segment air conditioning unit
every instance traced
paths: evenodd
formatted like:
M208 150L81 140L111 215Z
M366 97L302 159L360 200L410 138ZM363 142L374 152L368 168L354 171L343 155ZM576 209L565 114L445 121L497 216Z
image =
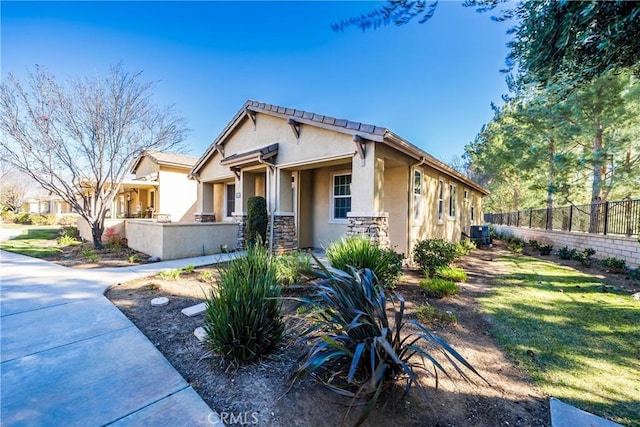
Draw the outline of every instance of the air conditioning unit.
M470 234L471 240L478 244L485 245L490 245L491 243L490 229L488 225L483 225L481 226L471 226L470 230Z

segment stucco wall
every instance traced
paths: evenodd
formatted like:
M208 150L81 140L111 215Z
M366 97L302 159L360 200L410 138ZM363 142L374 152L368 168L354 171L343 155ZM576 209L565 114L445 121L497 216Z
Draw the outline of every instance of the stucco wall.
M126 229L125 220L121 219L106 219L104 226L105 230L110 227L115 227L117 235L123 238L126 236ZM77 222L77 226L81 238L88 241L93 241L92 233L91 228L86 220L78 215Z
M127 236L129 247L152 256L157 256L164 260L175 259L212 254L221 252L221 245L226 245L229 250L235 249L237 241L237 233L238 225L234 223L161 223L138 220L128 220L127 225Z
M144 177L145 176L159 171L159 165L147 157L146 156L141 159L141 161L136 169L135 174L136 178Z
M159 173L159 181L160 185L157 197L159 199L156 203L158 208L157 213L170 214L172 222L192 222L196 211L197 191L197 182L194 180L187 179L187 171L182 169L162 167Z
M331 242L338 239L346 234L347 226L347 221L331 221L331 195L332 173L345 171L349 171L349 165L338 165L330 167L313 170L311 205L313 221L312 230L313 247L319 248L327 246ZM305 227L305 224L300 223L300 227Z
M558 249L565 246L582 250L590 247L596 250L595 258L602 259L609 257L613 257L626 260L627 265L636 268L640 267L640 244L635 237L629 237L572 232L556 231L552 231L496 225L496 231L513 235L521 238L527 241L533 239L539 239L544 236L553 242L554 250Z
M408 166L398 166L391 168L385 168L384 179L384 211L389 213L389 233L390 247L400 253L408 253L408 243L407 234L408 230L409 192L409 183Z

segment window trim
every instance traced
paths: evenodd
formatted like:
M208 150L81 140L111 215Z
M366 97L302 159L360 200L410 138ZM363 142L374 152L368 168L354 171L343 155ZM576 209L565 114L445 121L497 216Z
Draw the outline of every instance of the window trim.
M457 202L457 186L451 182L449 185L449 204L448 215L450 220L453 220L457 218L457 213L458 209Z
M236 185L235 181L233 182L226 182L225 185L224 210L224 218L227 219L232 219L233 217L232 215L235 210L235 193L236 193L235 189ZM233 186L234 187L233 191L233 195L234 209L233 208L231 212L228 212L229 192L229 187Z
M413 222L415 225L419 225L423 224L424 220L424 202L423 198L425 185L424 184L424 172L418 168L414 168L412 176L412 202ZM416 187L416 174L420 174L420 184L419 188ZM418 193L416 193L416 189L420 189ZM416 209L416 203L418 203L418 209Z
M353 184L353 174L351 170L344 170L342 171L335 171L330 174L330 204L329 223L344 224L348 223L348 217L342 218L334 218L335 210L335 202L336 198L348 198L352 200L351 187L352 182ZM335 178L339 176L347 176L347 175L351 177L351 179L348 197L340 195L338 196L335 195Z
M437 218L438 224L442 224L444 221L444 180L439 178L438 183L438 195L437 193L438 199L437 198L438 208L438 213Z

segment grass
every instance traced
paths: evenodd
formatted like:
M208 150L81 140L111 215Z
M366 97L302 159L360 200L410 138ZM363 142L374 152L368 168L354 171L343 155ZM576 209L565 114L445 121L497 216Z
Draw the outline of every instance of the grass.
M420 280L419 287L426 293L427 297L436 298L442 298L448 296L457 294L459 291L459 287L455 282L437 277L427 278Z
M492 295L480 299L484 310L496 320L493 333L515 362L526 371L545 393L585 410L627 426L640 426L640 345L640 304L625 294L613 292L600 279L542 260L521 256L506 256L499 259L500 263L509 266L511 273L498 279L501 283Z
M448 267L440 267L436 269L435 275L440 278L456 282L465 282L469 279L465 271L459 268L447 266Z
M17 236L10 240L4 242L0 242L0 249L32 257L41 258L48 258L63 253L61 248L67 245L62 245L57 242L59 227L27 227L23 225L24 230L22 234Z
M415 313L416 317L421 323L426 324L430 324L436 322L455 324L457 323L457 317L454 313L447 311L443 312L428 304L424 304L415 308Z

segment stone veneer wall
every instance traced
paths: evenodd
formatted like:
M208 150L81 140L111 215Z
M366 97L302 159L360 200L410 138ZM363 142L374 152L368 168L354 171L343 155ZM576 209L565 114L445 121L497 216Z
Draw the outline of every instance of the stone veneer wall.
M602 259L609 257L614 257L625 260L627 265L634 268L640 267L640 242L638 242L637 237L630 237L573 232L553 231L498 225L494 225L497 232L510 234L525 240L538 239L545 237L552 241L555 250L565 246L582 250L590 247L596 250L595 258Z
M388 214L384 213L378 214L348 213L347 236L362 235L370 239L374 243L384 248L390 247L390 243L388 231L389 229L389 221Z
M298 243L296 234L295 219L294 214L274 214L273 223L273 252L280 253L294 251L298 249ZM271 235L271 231L269 229L267 235L268 240ZM271 228L271 221L269 221L268 228Z
M195 222L202 223L216 222L215 214L211 213L196 213L194 214L195 220Z
M243 213L232 213L233 218L236 223L238 223L237 240L237 249L242 250L246 249L246 230L247 214Z

